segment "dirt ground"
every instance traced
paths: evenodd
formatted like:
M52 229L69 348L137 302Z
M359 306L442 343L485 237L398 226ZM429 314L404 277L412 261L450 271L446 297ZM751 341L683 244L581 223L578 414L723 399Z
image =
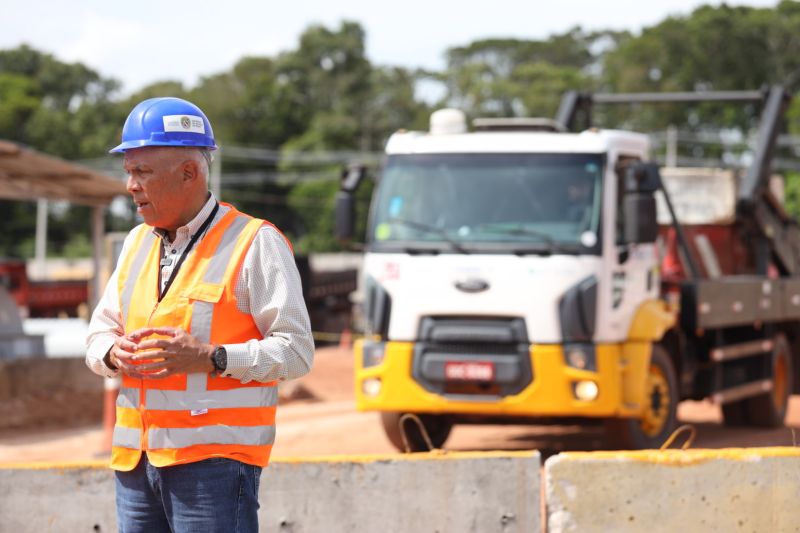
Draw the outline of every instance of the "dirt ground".
M337 348L318 349L313 371L291 388L287 386L282 395L304 399L287 400L278 409L277 423L278 431L273 453L274 458L357 454L383 454L396 452L383 434L378 413L361 413L355 410L353 399L352 357L350 351ZM601 429L573 426L456 426L444 448L454 450L502 450L539 449L546 456L560 451L602 449L608 447ZM108 457L104 451L105 433L100 424L90 426L53 430L17 430L0 432L0 463L51 461L83 461ZM791 398L787 428L771 429L722 427L720 409L706 402L683 402L679 408L680 422L694 425L697 433L693 448L710 448L793 445L794 439L792 428L800 428L800 395Z

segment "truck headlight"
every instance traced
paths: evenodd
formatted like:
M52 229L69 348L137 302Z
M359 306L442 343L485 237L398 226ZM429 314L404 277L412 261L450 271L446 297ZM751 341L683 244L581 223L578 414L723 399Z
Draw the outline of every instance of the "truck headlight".
M383 362L385 355L385 342L373 342L365 341L362 346L362 360L363 368L366 368L378 365Z
M565 344L564 349L566 364L573 368L590 371L596 371L596 364L595 349L593 344L581 343L574 343L572 344Z
M370 397L374 397L379 395L382 388L382 384L380 379L376 378L371 378L363 380L361 387L363 394Z
M574 384L574 393L576 398L583 401L593 401L599 396L599 387L594 381L588 380L582 380Z

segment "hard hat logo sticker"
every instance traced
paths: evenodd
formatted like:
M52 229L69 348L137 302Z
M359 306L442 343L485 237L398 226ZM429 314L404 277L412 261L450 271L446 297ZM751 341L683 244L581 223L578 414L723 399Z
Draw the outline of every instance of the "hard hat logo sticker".
M191 115L169 115L163 117L164 132L176 132L206 134L205 127L202 117Z

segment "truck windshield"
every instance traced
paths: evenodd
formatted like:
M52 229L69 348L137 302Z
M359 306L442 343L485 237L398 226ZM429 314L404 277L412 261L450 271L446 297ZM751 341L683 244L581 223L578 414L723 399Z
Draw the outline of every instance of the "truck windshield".
M373 250L397 251L408 250L461 253L486 252L541 253L599 253L599 236L603 157L598 154L418 154L389 156L373 204L368 239Z

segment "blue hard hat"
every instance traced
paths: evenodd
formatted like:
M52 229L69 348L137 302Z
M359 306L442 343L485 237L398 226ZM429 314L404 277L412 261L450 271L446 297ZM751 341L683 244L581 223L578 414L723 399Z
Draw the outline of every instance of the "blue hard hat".
M193 103L174 97L161 97L144 100L134 107L125 122L122 133L122 142L109 152L122 152L131 149L150 146L203 147L213 150L217 148L210 122L203 112Z

